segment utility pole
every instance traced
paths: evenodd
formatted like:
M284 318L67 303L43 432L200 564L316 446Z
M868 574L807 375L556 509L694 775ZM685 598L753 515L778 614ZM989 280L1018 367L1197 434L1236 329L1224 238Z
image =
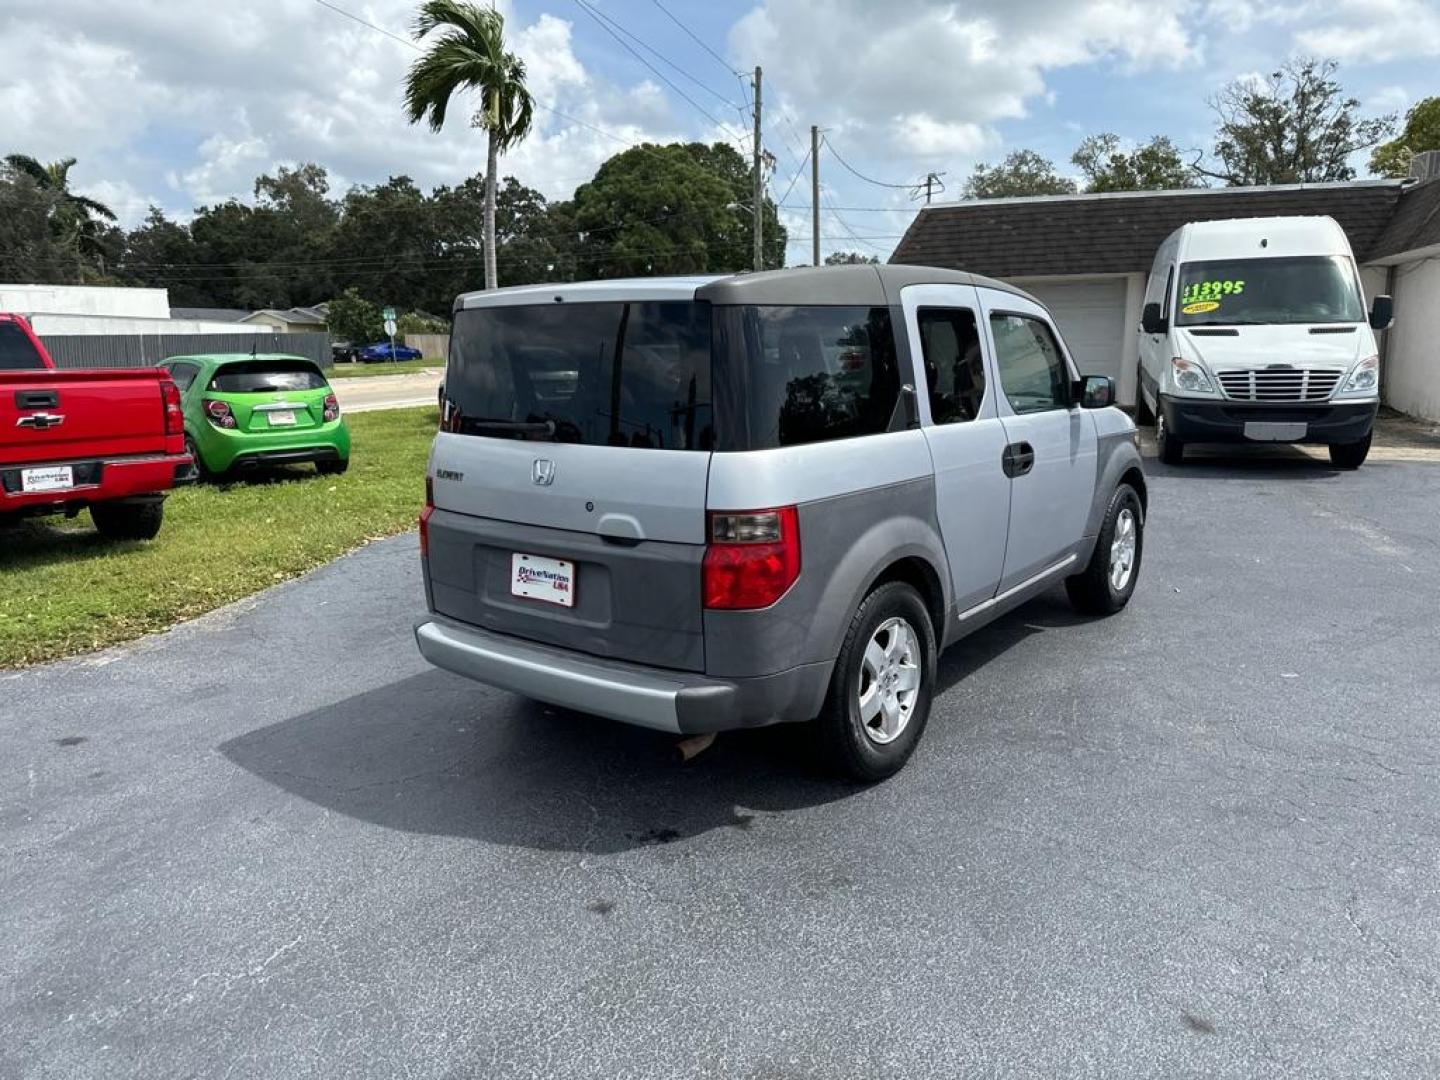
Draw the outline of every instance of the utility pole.
M820 250L820 217L819 200L820 188L818 151L819 153L818 127L812 124L811 131L812 193L812 262L817 267L821 265Z
M753 250L754 271L764 270L762 222L764 191L762 148L762 68L758 65L754 68L753 151L754 184L753 201Z
M935 193L941 193L946 189L941 178L945 173L928 172L924 180L925 194L925 201L928 206L931 202L933 188Z

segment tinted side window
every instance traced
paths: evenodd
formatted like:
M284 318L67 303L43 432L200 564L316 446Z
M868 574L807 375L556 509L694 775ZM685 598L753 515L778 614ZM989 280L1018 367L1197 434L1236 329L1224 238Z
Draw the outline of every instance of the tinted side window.
M186 363L176 363L169 366L170 373L177 387L182 393L188 390L196 377L199 368L195 365Z
M0 322L0 370L37 370L45 368L43 362L26 334L16 324L9 322Z
M959 308L928 308L918 310L917 317L932 418L938 424L970 421L978 416L985 394L985 377L978 324L973 310Z
M1042 320L1027 316L996 313L989 317L995 342L997 367L1002 387L1014 413L1021 414L1068 408L1070 404L1069 373L1063 356L1051 330Z
M717 392L722 449L737 450L774 448L881 433L890 430L898 402L900 379L891 314L886 307L748 306L716 309L717 342L723 386Z

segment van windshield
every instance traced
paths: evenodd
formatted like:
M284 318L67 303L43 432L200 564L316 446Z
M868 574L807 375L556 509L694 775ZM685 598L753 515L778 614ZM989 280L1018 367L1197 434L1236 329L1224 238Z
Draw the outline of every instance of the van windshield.
M1301 256L1204 261L1182 264L1176 301L1178 325L1359 323L1366 318L1353 266L1345 256Z
M446 376L442 429L455 433L653 449L710 450L714 441L710 386L710 305L686 302L571 303L464 309L455 318Z

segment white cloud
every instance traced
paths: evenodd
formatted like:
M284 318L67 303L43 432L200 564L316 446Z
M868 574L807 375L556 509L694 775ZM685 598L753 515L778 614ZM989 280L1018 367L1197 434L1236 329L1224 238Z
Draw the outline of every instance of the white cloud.
M349 182L374 183L403 172L424 186L456 183L484 169L484 134L467 126L475 103L455 101L442 133L406 123L401 110L401 82L416 53L406 45L308 0L268 0L262 11L223 0L193 0L180 11L172 0L7 0L0 15L0 114L6 117L3 152L22 151L46 159L75 155L74 181L82 190L106 183L126 224L143 218L151 192L162 191L166 207L182 216L194 205L250 196L255 176L280 164L313 161L327 166L337 190ZM504 169L553 197L563 197L627 142L692 134L672 117L667 98L651 83L620 87L587 71L573 50L571 23L544 13L528 24L512 17L507 24L513 49L527 62L529 84L537 99L583 124L540 108L532 137L503 162ZM408 40L414 0L344 0L341 7Z
M1431 0L1326 0L1299 5L1306 19L1294 37L1296 46L1306 52L1354 63L1380 63L1409 58L1440 56L1440 8Z

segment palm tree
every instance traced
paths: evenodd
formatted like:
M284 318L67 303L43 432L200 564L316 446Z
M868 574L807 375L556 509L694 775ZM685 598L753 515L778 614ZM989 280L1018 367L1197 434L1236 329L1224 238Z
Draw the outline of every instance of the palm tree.
M504 19L498 12L463 0L425 0L414 23L414 35L418 41L437 29L445 28L408 72L405 88L405 109L411 124L426 118L433 132L442 130L450 98L461 89L479 90L482 105L471 123L487 131L488 141L484 200L485 288L497 287L495 234L496 179L500 154L519 144L531 131L534 103L526 87L524 62L504 49Z
M74 248L78 257L103 258L103 246L100 233L103 227L98 219L113 223L117 217L104 203L70 192L68 174L77 161L73 157L46 164L26 154L9 154L3 161L13 173L27 175L37 186L55 199L55 207L51 222L55 234L63 241Z

